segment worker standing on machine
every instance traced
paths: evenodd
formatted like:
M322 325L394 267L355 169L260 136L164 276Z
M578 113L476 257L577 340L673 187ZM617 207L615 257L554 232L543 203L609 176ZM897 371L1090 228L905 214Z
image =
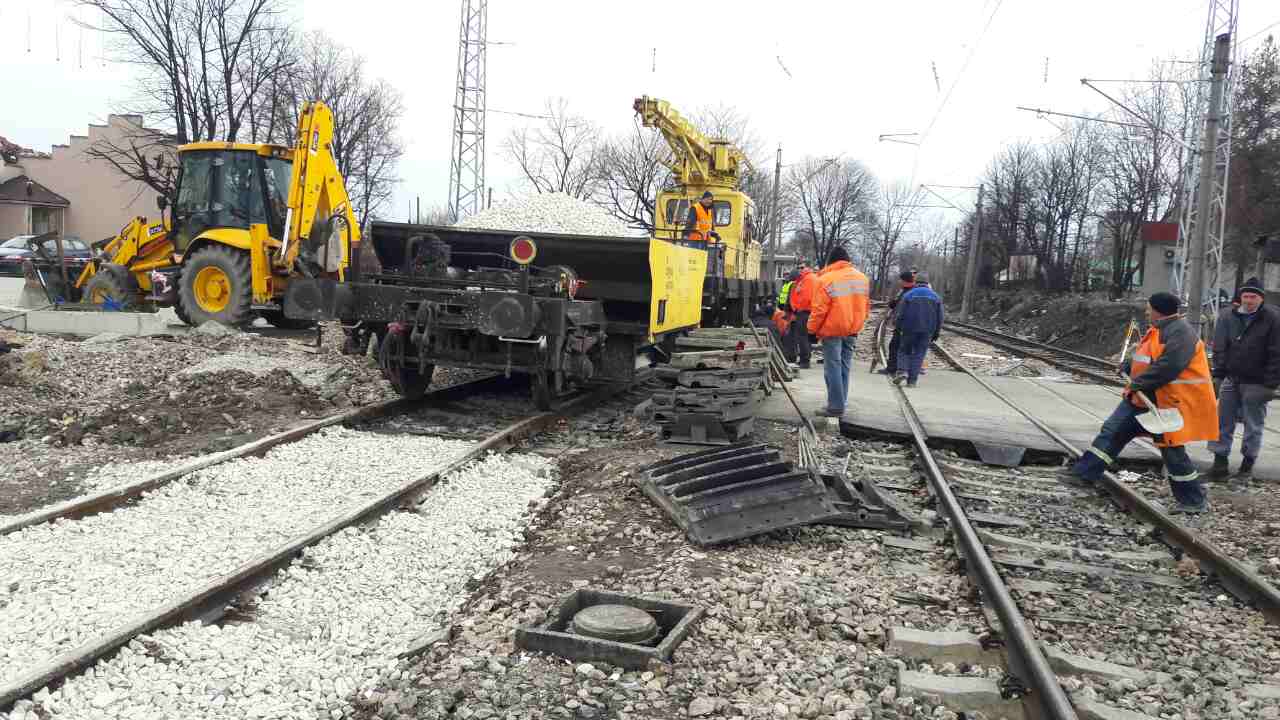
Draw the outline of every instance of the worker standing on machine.
M807 327L811 311L814 292L818 282L818 278L805 262L801 262L798 272L798 276L791 287L788 302L795 319L791 327L791 344L797 357L799 369L807 369L811 367L811 358L812 350Z
M691 204L685 223L684 240L690 243L708 243L720 241L720 236L714 230L713 194L709 191L705 191L698 202Z

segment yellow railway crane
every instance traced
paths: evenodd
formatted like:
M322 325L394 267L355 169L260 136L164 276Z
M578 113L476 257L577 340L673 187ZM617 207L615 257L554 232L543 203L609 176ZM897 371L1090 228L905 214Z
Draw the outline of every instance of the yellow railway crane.
M301 110L295 146L217 142L191 143L178 148L179 176L172 208L164 195L157 198L161 210L170 214L153 223L142 217L132 219L117 236L95 246L100 252L75 281L88 303L103 304L109 300L120 307L172 306L184 321L194 325L212 320L228 325L241 325L259 316L280 327L301 327L310 323L286 318L280 303L292 277L325 277L342 280L361 236L342 177L332 154L333 115L325 103L311 102Z
M757 280L760 276L761 245L752 234L755 205L749 196L739 190L741 176L749 167L749 160L742 151L727 140L708 138L666 101L645 96L634 100L633 108L645 127L655 128L661 133L671 152L663 161L672 174L674 186L660 191L655 202L655 234L659 239L676 240L682 237L689 207L705 192L711 192L714 198L712 207L715 230L721 241L707 248L712 251L707 272L738 280Z

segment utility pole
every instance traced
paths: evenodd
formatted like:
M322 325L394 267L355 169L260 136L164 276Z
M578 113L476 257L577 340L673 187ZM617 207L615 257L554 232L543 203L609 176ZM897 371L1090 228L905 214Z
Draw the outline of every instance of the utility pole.
M1197 195L1197 214L1189 256L1191 264L1191 274L1188 297L1188 319L1199 338L1202 331L1207 244L1211 223L1211 206L1214 194L1214 183L1217 142L1225 80L1229 64L1231 36L1228 32L1216 37L1211 72L1210 99L1205 118L1204 136L1202 140Z
M780 188L780 176L782 164L782 150L780 142L778 146L772 197L772 237L770 245L769 268L769 278L770 282L777 280L776 265L776 257L780 234L780 208L779 204Z
M967 322L969 318L977 272L977 258L981 246L982 238L983 203L985 188L985 182L978 186L976 228L969 249L966 275L963 293L960 321Z

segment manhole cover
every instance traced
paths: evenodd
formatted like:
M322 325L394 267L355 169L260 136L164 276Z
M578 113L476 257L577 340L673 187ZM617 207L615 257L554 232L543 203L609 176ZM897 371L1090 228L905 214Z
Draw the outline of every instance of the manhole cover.
M602 604L587 607L574 615L572 625L573 632L590 637L617 642L640 644L647 644L657 637L659 629L656 621L649 613L634 607L618 604Z

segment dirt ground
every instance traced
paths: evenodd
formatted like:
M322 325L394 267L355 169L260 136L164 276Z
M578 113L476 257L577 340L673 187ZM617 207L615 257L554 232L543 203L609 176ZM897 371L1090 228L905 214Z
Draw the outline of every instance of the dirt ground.
M138 339L106 335L85 339L32 335L0 330L0 337L11 349L0 356L0 462L11 471L0 476L0 514L15 514L78 494L84 474L103 464L196 455L224 450L307 420L392 397L392 392L370 359L339 354L339 332L333 327L325 331L323 346L316 348L313 333L187 333Z

